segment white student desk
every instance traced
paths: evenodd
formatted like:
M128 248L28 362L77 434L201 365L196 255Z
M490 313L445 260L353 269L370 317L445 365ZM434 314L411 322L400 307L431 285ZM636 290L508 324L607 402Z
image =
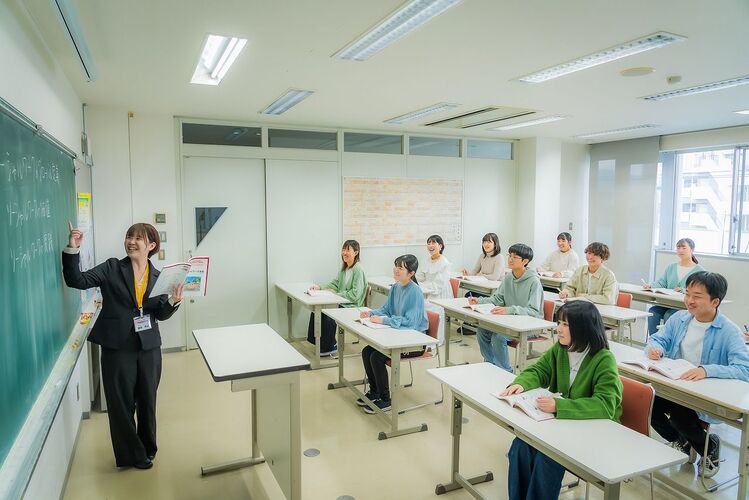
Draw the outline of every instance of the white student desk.
M376 276L367 279L369 285L373 293L378 293L386 297L388 296L390 291L390 287L395 283L395 279L391 276Z
M625 283L619 283L619 291L631 294L635 301L658 305L664 307L674 309L686 309L684 302L684 295L673 296L646 290L640 285Z
M348 299L338 295L314 297L304 292L313 284L308 282L276 284L277 288L285 294L287 299L287 315L288 341L297 343L298 348L310 357L311 369L325 368L337 365L337 360L330 358L325 362L321 362L320 351L321 321L321 313L322 309L349 303ZM292 306L294 300L298 302L313 312L314 316L314 329L315 345L313 346L307 342L306 337L301 338L293 336L292 315Z
M749 478L749 383L733 379L708 378L697 381L673 380L652 371L646 371L639 367L622 363L622 361L642 358L645 350L611 342L610 349L617 360L619 371L627 377L646 383L650 383L655 389L656 395L716 418L741 431L738 466L738 486L737 499L747 499L747 482ZM658 478L681 492L692 497L696 495L688 488L666 476Z
M467 291L476 292L485 295L491 295L499 288L501 281L488 280L484 281L471 281L462 276L457 276L459 283L459 287Z
M372 329L356 321L359 316L359 310L348 308L328 309L323 312L333 319L338 324L338 345L339 349L338 382L328 385L328 390L347 387L353 392L355 396L364 399L377 415L390 423L390 432L379 432L378 439L383 440L389 438L429 430L426 424L404 429L399 429L398 424L401 391L400 376L401 353L419 350L423 345L432 346L437 345L437 339L423 333L414 330L382 329ZM390 386L391 404L390 417L370 402L356 386L363 383L363 380L351 381L347 380L344 375L344 331L352 334L391 359L391 373L389 382Z
M569 281L569 277L562 277L556 278L548 276L543 276L539 274L539 278L542 284L542 286L555 289L561 291L566 283Z
M550 420L538 422L493 396L512 383L515 376L489 363L481 363L426 370L450 389L453 393L451 427L453 440L450 482L446 484L438 484L434 493L438 495L464 487L476 499L485 499L472 485L493 480L493 472L487 472L474 477L465 477L459 472L460 438L462 430L462 406L466 405L551 458L582 479L603 489L605 499L617 500L620 496L620 485L622 481L687 461L688 456L611 420L604 419L586 420Z
M227 327L193 330L193 335L215 382L230 381L232 392L251 390L252 456L217 465L200 468L203 475L226 471L267 462L286 498L296 500L301 498L300 380L299 371L309 369L310 363L265 323Z
M454 299L433 299L429 301L443 308L445 312L445 324L449 325L451 319L457 319L469 324L518 340L519 344L516 348L522 353L528 353L528 337L538 336L551 329L556 327L555 323L542 319L529 316L515 315L489 315L476 312L466 307L468 303L468 298L458 298ZM445 364L450 366L450 329L445 327ZM525 355L516 356L516 364L514 368L516 372L522 371L528 363Z
M624 332L626 327L629 332L628 340L631 345L632 341L632 326L638 319L650 317L653 313L611 305L594 304L601 315L605 325L617 329L613 339L619 341L625 338ZM554 301L556 308L561 307L564 303L555 292L544 291L544 299Z

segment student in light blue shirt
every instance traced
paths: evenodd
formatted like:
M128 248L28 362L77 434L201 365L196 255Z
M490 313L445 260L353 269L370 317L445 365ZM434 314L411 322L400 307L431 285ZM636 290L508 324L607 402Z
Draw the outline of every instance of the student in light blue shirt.
M689 276L697 272L705 270L698 263L697 259L694 255L695 244L693 240L689 238L683 238L676 242L676 253L680 262L670 264L665 270L662 276L656 281L652 283L643 285L643 289L660 288L665 288L672 289L679 292L683 292L686 286L686 281ZM661 306L652 306L649 310L652 315L648 319L648 334L651 335L657 332L657 328L661 321L666 322L678 310Z
M694 381L709 378L737 379L749 382L749 356L740 328L717 310L727 291L727 282L721 274L701 271L689 276L686 281L685 304L688 308L673 314L660 332L650 336L645 351L649 358L655 360L665 357L676 359L684 359L696 366L681 375L681 380ZM707 436L700 421L712 422L709 416L698 414L695 410L656 396L654 402L651 420L652 427L674 447L690 455L690 463L695 463L698 455L703 455ZM712 477L718 472L720 459L720 438L715 434L710 434L707 455L702 457L699 468L700 475L704 471L705 477Z
M381 323L396 329L410 329L425 333L428 328L428 324L423 293L415 277L419 265L416 257L410 254L406 254L394 259L393 277L397 281L392 286L386 302L381 308L361 312L360 317L369 318L374 323ZM388 376L386 366L387 356L370 346L366 346L362 351L362 358L370 389L364 396L372 402L382 411L388 411L391 407ZM425 352L425 346L420 350L401 354L401 359L420 356ZM369 407L364 399L360 398L355 402L367 413L374 414L374 410Z

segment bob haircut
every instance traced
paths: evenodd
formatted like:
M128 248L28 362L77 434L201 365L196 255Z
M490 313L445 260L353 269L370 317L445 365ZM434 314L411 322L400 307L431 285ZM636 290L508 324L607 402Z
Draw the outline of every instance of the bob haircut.
M414 283L418 284L416 277L416 273L418 269L418 259L414 255L410 254L406 254L398 257L394 260L394 265L397 267L401 267L405 269L409 272L413 272L411 279Z
M146 223L136 223L129 227L126 233L126 239L132 237L142 237L147 243L155 243L155 247L149 251L148 255L149 259L153 255L159 252L160 248L160 240L159 233L153 225Z
M558 321L565 321L568 323L571 340L567 350L574 352L581 352L588 348L591 356L603 349L608 349L609 347L602 318L598 310L594 304L590 302L582 300L565 303L557 312L557 317Z
M490 257L494 257L502 251L500 246L499 239L496 233L486 233L482 239L482 243L488 241L492 241L494 245L494 249ZM489 257L484 250L482 244L482 252L485 257Z
M444 250L445 246L444 242L441 236L435 234L430 236L427 239L427 243L431 243L433 242L437 243L440 247L440 249L439 253L442 254Z
M599 257L604 261L608 260L610 256L610 252L608 247L606 244L598 242L592 242L585 248L584 253L590 253Z
M346 240L342 245L341 249L350 248L356 252L353 263L351 267L352 267L358 263L360 259L360 244L355 240ZM342 257L342 266L341 270L344 271L348 268L345 262Z

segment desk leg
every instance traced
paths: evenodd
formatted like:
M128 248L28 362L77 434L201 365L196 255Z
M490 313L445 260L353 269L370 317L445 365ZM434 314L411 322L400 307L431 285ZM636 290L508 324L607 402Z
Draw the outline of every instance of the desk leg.
M214 465L201 467L201 475L204 476L238 469L263 463L265 462L265 458L261 454L257 441L257 414L256 389L251 390L251 426L252 456L247 458L238 459L232 461Z
M445 366L451 366L452 364L450 361L450 342L451 344L450 335L450 329L449 327L451 319L447 310L445 310L445 315L444 313L445 321L444 329L445 333L445 342L444 346L445 354Z
M518 352L515 357L516 361L515 373L518 374L524 370L527 365L527 360L529 352L528 349L528 334L520 334L519 340L518 347L517 345Z
M292 328L292 302L293 302L291 297L287 295L287 325L288 339L291 343L294 339Z
M749 478L749 415L744 414L742 420L742 424L740 440L739 461L738 468L739 478L737 498L747 498L748 491L747 488L747 481Z
M620 496L620 483L616 483L612 484L604 484L603 487L604 496L604 500L619 500Z
M447 484L437 484L435 488L435 494L439 495L465 487L474 498L483 498L477 491L469 486L493 480L493 474L490 470L481 475L470 478L463 478L459 472L460 448L460 436L462 432L462 402L453 395L453 410L451 416L452 451L451 462L451 482Z
M347 386L344 376L344 369L345 347L344 341L345 333L343 329L339 326L337 326L337 342L339 347L338 364L338 382L334 383L329 383L327 387L329 391ZM366 379L361 379L359 380L349 381L350 384L356 385L365 384Z
M417 432L423 432L428 430L428 426L424 423L407 429L399 429L398 424L399 410L401 393L400 376L401 354L403 349L394 349L390 350L391 364L390 390L391 398L391 414L390 418L391 428L390 432L380 432L377 439L381 440Z

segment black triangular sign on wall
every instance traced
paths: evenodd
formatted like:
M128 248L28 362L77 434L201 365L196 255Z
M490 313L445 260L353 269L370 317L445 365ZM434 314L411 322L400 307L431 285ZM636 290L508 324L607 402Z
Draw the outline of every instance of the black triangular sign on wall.
M206 236L228 208L229 207L195 207L196 248Z

